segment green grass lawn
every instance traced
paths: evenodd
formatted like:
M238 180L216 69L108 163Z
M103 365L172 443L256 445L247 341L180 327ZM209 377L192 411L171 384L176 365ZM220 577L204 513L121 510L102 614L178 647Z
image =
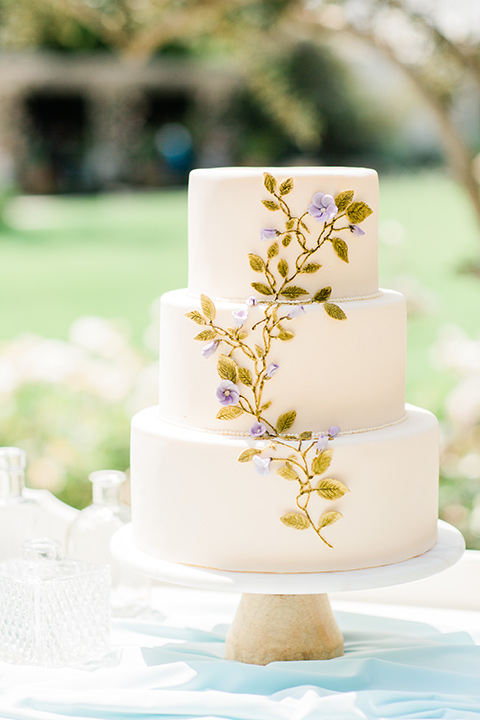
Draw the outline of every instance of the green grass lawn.
M67 338L69 325L79 316L92 314L121 319L130 327L133 341L139 345L149 319L149 306L165 290L186 285L186 192L179 190L140 194L125 194L90 197L14 198L7 208L6 225L0 232L0 252L2 271L0 294L1 319L0 339L9 339L26 330L50 337ZM398 287L402 276L411 275L419 286L431 294L432 306L428 313L410 316L409 323L407 399L437 411L450 380L433 367L430 349L440 326L447 323L457 323L473 334L480 333L480 280L459 270L469 261L480 260L480 235L471 209L461 189L440 173L381 177L380 250L380 284L385 287Z

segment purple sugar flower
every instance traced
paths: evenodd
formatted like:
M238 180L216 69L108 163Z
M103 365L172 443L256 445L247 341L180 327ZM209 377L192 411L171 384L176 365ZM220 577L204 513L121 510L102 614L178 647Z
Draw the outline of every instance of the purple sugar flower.
M333 425L329 428L328 432L328 436L331 438L335 438L340 432L340 428L338 426L334 425Z
M271 458L262 458L256 454L253 458L254 464L259 475L266 476L270 475L270 468Z
M329 437L323 434L321 434L318 439L317 442L317 448L319 452L322 452L326 448L328 443Z
M233 316L236 327L240 327L245 323L248 318L248 310L243 308L235 311L232 311L232 316Z
M217 340L212 340L212 341L208 343L202 348L201 353L203 357L207 359L213 355L216 351L219 345L219 341Z
M236 405L239 400L239 391L237 387L234 383L229 380L222 380L220 384L216 390L216 395L217 399L221 404L225 406L232 405Z
M308 213L316 220L319 222L325 223L334 218L338 210L333 197L331 195L318 192L313 196L312 201L308 209Z
M249 430L251 437L255 438L260 437L266 432L266 428L265 424L259 421L256 421Z
M250 307L255 306L257 303L257 299L254 295L250 296L246 299L246 305Z
M270 363L266 371L266 376L269 378L273 377L274 374L278 371L279 367L279 365L275 363Z
M288 314L288 319L293 319L301 315L306 313L305 309L303 305L297 305L292 308L292 309Z
M270 241L276 239L279 233L276 229L270 228L265 228L261 230L261 234L260 236L262 241Z
M365 232L359 226L354 224L349 224L349 229L351 233L357 236L361 236L365 235Z

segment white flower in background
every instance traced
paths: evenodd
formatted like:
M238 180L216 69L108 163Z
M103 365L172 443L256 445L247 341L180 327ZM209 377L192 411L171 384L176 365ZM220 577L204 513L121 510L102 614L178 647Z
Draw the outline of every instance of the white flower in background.
M462 373L476 372L480 373L480 340L475 340L469 337L463 328L456 325L452 324L443 326L438 333L438 340L432 348L432 360L436 366L444 369L453 370Z
M49 490L53 493L57 493L65 488L66 480L65 469L57 462L50 457L39 457L29 463L27 474L28 483L30 487Z
M18 371L21 382L45 382L55 384L60 384L66 382L81 371L84 358L82 350L60 340L37 338L25 351L19 359Z
M118 330L115 324L105 318L94 316L86 316L76 319L71 326L69 335L71 343L89 352L98 354L107 357L113 357L128 349L128 342L124 333Z
M128 415L132 416L144 408L158 404L159 380L159 371L158 362L155 362L142 369L135 377L133 386L127 399L126 406Z
M466 378L459 383L449 394L446 399L445 405L446 415L452 424L455 425L457 430L461 429L463 431L472 427L480 421L480 379L475 375Z

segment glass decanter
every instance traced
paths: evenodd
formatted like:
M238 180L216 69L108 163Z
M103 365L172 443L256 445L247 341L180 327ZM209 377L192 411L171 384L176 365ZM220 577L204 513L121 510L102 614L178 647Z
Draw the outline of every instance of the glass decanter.
M24 543L24 557L0 562L0 659L17 664L28 664L55 667L102 659L109 649L109 608L110 568L106 565L86 563L63 559L59 554L60 541L37 537Z
M37 503L23 496L23 492L25 481L26 455L25 451L17 447L0 447L0 560L17 557L22 553L22 545L26 540L35 536L39 509Z
M81 511L69 530L67 538L67 553L69 557L84 561L105 563L110 566L112 579L111 594L111 607L115 615L136 615L148 607L150 583L146 577L122 567L113 557L110 550L110 540L115 531L131 520L130 508L121 501L122 484L127 480L124 472L112 470L100 470L90 474L89 479L92 484L92 504Z

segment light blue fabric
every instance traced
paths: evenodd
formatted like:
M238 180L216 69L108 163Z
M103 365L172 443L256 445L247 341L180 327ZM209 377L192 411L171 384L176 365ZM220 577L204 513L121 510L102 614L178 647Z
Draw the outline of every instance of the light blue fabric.
M465 632L442 634L426 624L357 614L335 613L345 641L345 656L333 660L272 663L264 667L223 660L226 626L219 626L212 632L137 621L116 621L116 629L122 636L122 653L112 654L109 666L92 669L61 669L23 668L0 664L0 718L11 720L70 720L74 719L133 720L212 718L220 720L340 720L442 718L454 720L480 719L480 649Z

